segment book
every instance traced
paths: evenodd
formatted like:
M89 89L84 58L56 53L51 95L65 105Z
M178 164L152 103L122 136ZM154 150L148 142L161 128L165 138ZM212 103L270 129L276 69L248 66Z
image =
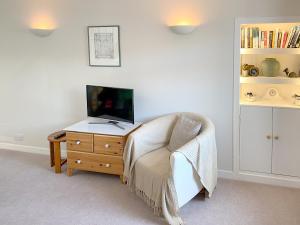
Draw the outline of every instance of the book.
M252 29L252 47L255 48L256 48L256 29L254 26Z
M294 27L292 36L289 42L288 47L289 48L293 48L293 44L297 36L298 31L297 28L298 27Z
M295 31L295 27L294 27L290 28L290 29L287 42L286 48L289 48L291 43L291 41L293 38Z
M258 48L258 41L259 43L258 36L258 28L254 27L256 28L253 28L253 48Z
M250 28L250 47L248 48L253 48L253 28Z
M268 46L270 48L272 48L273 44L273 35L274 31L269 31L269 36L268 34L269 39Z
M277 39L277 48L281 48L282 38L282 34L284 34L280 31L279 31Z
M248 46L248 30L249 29L245 28L245 44L244 48L247 48Z
M299 48L300 46L300 36L299 34L297 41L296 42L296 46L295 44L296 48Z
M278 37L279 29L276 29L274 32L274 37L273 41L274 39L273 48L277 48Z
M260 34L260 48L264 48L264 31L261 31Z
M261 36L262 33L259 27L258 29L258 36L259 34L258 41L258 48L262 48L261 46L262 34Z
M268 31L264 31L264 48L268 48Z
M297 27L296 28L295 34L291 43L291 46L289 47L294 48L296 48L297 41L300 34L300 27L299 26Z
M243 26L241 29L241 48L245 48L245 29Z
M246 48L250 48L250 28L246 28L246 37L245 35L246 39Z
M256 27L256 31L257 37L256 42L257 48L260 48L260 28L258 27Z
M286 48L287 41L288 39L288 35L289 33L288 32L284 32L282 40L281 48Z

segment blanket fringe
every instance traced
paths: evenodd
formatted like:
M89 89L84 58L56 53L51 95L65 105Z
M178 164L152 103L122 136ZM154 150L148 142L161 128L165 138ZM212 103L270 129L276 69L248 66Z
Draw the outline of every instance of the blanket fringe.
M163 216L162 212L162 208L161 207L156 205L154 200L153 200L146 195L143 191L137 188L135 188L135 192L137 196L141 198L149 207L153 209L155 215L158 216Z

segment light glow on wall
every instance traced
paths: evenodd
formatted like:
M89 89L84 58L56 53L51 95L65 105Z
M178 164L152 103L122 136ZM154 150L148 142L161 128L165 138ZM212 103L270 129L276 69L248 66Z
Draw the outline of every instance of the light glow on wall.
M56 27L56 23L52 16L48 13L39 13L33 16L32 17L30 23L30 28L32 29L49 30L54 30Z
M167 25L169 26L188 25L197 26L201 23L200 22L199 12L192 8L183 7L179 7L177 8L176 8L171 12L167 16Z

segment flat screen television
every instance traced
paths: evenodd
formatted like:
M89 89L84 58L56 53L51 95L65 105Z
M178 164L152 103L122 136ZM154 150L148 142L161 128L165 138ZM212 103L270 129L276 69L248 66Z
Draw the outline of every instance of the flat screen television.
M111 121L122 121L127 122L134 123L134 94L133 89L128 89L107 87L87 85L86 87L87 99L87 111L89 117L93 117L102 118Z

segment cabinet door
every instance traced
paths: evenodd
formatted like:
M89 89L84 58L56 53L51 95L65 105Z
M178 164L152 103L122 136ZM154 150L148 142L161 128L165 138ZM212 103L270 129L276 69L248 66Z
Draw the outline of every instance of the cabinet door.
M241 109L240 132L240 169L246 171L250 171L266 173L271 173L272 149L272 108L266 107L242 106Z
M296 109L284 109L274 108L273 115L273 134L274 138L273 143L272 171L272 173L292 176L296 176L300 177L300 110Z

